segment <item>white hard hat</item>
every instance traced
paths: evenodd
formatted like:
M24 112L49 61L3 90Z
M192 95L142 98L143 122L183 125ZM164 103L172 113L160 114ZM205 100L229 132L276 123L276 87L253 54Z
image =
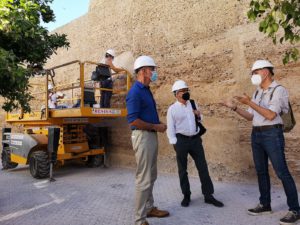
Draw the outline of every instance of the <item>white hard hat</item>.
M113 49L109 49L105 52L114 57L115 57L115 51Z
M53 88L52 84L48 84L48 90L54 89Z
M251 70L252 72L258 69L269 68L274 68L274 66L267 60L259 60L255 61L253 65Z
M188 88L188 87L185 81L181 80L176 80L178 81L175 81L172 87L172 92L187 88Z
M142 67L147 66L151 66L156 67L156 65L153 59L153 58L143 55L145 56L141 56L136 59L134 63L134 70L136 70Z

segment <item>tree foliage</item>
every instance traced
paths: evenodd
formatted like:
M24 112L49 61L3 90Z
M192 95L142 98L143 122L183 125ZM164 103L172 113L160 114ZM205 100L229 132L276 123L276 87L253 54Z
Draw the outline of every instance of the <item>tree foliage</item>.
M264 33L273 39L274 44L287 42L291 44L291 48L286 51L283 60L284 65L292 60L297 61L299 57L299 49L297 49L297 44L300 40L300 0L272 0L274 1L266 0L251 0L250 4L250 8L247 14L248 18L253 21L259 20L259 31Z
M50 34L48 30L41 25L41 21L47 23L55 20L54 14L49 5L54 0L0 0L0 95L6 99L2 108L6 111L10 111L21 106L25 111L30 111L29 101L32 97L29 92L28 86L29 78L34 75L37 71L42 69L43 66L53 53L60 47L69 47L69 43L66 38L66 34Z

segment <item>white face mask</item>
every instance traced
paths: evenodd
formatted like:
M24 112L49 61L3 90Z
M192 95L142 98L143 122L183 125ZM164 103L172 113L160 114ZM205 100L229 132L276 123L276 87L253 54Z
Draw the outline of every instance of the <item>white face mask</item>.
M251 80L252 84L258 86L262 83L262 79L260 75L258 74L253 74L251 78Z

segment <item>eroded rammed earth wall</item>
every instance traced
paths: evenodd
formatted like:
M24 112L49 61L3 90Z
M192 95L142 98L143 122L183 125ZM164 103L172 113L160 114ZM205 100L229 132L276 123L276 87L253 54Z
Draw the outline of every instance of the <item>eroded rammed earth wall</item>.
M299 91L300 77L300 63L283 67L281 61L281 55L285 48L281 46L273 46L272 42L257 31L257 25L248 23L245 15L249 1L223 0L178 0L174 1L160 0L149 1L145 0L91 0L89 10L87 14L56 30L67 34L71 45L70 50L61 50L49 61L48 67L76 59L98 61L100 57L107 48L114 48L118 54L130 53L135 57L144 54L150 55L156 60L159 67L159 81L152 87L162 122L166 120L166 113L168 106L175 100L170 91L172 83L177 79L182 79L188 82L192 91L192 96L202 107L205 117L204 123L208 130L207 134L203 137L206 154L211 174L214 179L239 180L246 180L254 178L255 173L252 160L249 137L252 123L246 122L228 110L219 105L220 100L245 92L250 95L254 90L249 78L249 68L254 60L261 58L269 58L276 66L276 78L289 89L291 101L295 111L296 119L300 122L300 95ZM110 161L113 165L125 167L135 167L135 161L130 140L130 131L124 118L119 128L113 128L111 132ZM300 171L300 134L299 123L292 132L286 135L286 155L292 172L299 183ZM174 151L168 143L166 134L159 134L159 171L176 173L177 169ZM197 174L194 166L190 163L190 173ZM68 80L67 76L62 80Z

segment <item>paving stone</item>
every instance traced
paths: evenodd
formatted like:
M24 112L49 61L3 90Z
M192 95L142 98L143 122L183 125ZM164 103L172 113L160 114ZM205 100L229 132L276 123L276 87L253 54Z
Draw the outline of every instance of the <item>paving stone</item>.
M119 168L89 168L79 165L68 165L55 171L56 181L50 183L46 180L39 180L32 178L27 167L22 167L7 171L1 170L0 175L0 225L126 225L134 224L134 186L135 170ZM157 225L217 225L224 224L228 225L255 224L278 224L279 219L285 214L287 209L285 196L281 186L275 187L272 191L272 207L275 212L270 215L256 217L247 215L246 211L248 207L254 207L258 201L258 188L256 184L223 183L215 182L215 197L224 202L225 208L218 208L205 204L201 191L201 185L197 177L190 177L192 200L190 206L186 208L179 206L182 198L179 183L178 176L171 174L159 174L158 179L155 184L154 191L155 205L160 208L169 210L171 215L167 218L148 218L149 223Z

